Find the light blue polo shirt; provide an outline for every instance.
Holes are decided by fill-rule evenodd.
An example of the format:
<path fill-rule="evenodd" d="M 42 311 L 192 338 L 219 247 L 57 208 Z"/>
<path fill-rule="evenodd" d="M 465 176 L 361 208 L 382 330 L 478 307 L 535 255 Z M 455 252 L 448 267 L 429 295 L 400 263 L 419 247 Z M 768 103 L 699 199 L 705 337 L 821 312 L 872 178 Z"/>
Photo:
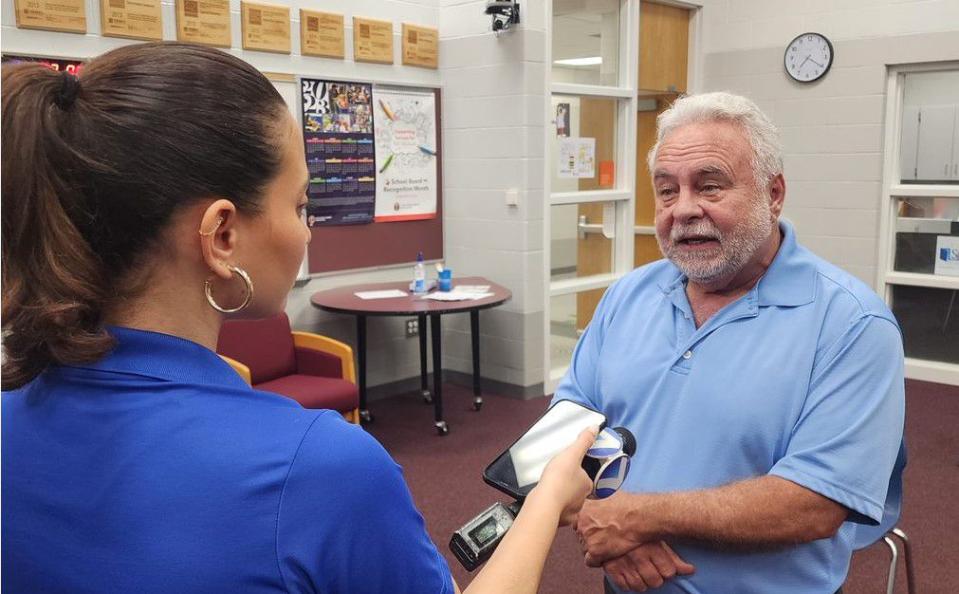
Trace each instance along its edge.
<path fill-rule="evenodd" d="M 768 474 L 783 477 L 837 501 L 853 511 L 834 537 L 770 552 L 744 554 L 676 543 L 677 553 L 698 568 L 693 576 L 673 578 L 657 593 L 833 593 L 845 580 L 852 550 L 875 540 L 898 520 L 901 500 L 901 473 L 906 459 L 902 442 L 904 418 L 903 349 L 897 322 L 880 298 L 863 283 L 797 244 L 792 225 L 780 222 L 783 238 L 779 252 L 761 280 L 749 293 L 722 309 L 697 330 L 685 291 L 686 277 L 666 259 L 638 268 L 609 288 L 575 349 L 570 369 L 553 398 L 579 401 L 607 413 L 610 425 L 632 429 L 639 444 L 623 489 L 634 492 L 663 492 L 709 488 Z"/>

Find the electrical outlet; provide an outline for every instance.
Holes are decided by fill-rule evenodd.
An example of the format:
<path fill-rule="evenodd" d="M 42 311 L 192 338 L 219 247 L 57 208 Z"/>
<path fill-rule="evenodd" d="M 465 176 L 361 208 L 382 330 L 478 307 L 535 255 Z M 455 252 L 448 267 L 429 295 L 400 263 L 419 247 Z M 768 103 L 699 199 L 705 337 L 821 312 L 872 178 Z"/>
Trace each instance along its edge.
<path fill-rule="evenodd" d="M 406 320 L 406 329 L 405 333 L 407 338 L 414 337 L 419 334 L 418 318 L 411 318 Z"/>

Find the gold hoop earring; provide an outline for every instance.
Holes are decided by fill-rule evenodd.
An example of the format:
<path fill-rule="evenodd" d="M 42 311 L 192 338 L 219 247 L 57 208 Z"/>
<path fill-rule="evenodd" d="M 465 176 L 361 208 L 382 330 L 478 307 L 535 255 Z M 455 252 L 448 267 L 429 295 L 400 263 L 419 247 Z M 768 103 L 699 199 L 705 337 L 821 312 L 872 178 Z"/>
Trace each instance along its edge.
<path fill-rule="evenodd" d="M 210 306 L 220 313 L 235 313 L 241 311 L 249 305 L 253 297 L 253 284 L 251 279 L 247 272 L 239 267 L 227 264 L 227 267 L 231 273 L 235 274 L 244 282 L 246 293 L 243 301 L 239 306 L 232 308 L 225 308 L 216 303 L 212 294 L 212 277 L 207 279 L 204 284 L 204 290 L 206 298 Z"/>

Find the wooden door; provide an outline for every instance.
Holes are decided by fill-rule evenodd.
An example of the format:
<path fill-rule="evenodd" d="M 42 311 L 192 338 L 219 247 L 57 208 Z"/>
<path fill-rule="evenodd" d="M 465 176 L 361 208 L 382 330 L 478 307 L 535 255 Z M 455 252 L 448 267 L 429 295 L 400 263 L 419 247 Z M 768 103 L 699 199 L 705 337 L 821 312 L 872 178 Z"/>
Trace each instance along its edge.
<path fill-rule="evenodd" d="M 682 92 L 686 91 L 688 39 L 690 10 L 648 2 L 640 2 L 639 85 L 641 99 L 647 97 L 656 101 L 654 110 L 643 110 L 638 113 L 636 171 L 635 222 L 636 226 L 652 226 L 654 205 L 651 184 L 645 160 L 648 152 L 655 143 L 655 118 Z M 580 137 L 596 137 L 596 161 L 615 160 L 615 130 L 608 128 L 615 119 L 616 102 L 611 100 L 583 98 L 580 113 Z M 612 269 L 613 242 L 599 233 L 591 233 L 578 240 L 577 251 L 578 276 L 609 273 Z M 604 291 L 600 289 L 577 293 L 576 328 L 581 331 L 588 324 Z M 634 238 L 634 265 L 638 266 L 662 258 L 654 236 L 638 234 Z M 603 204 L 584 204 L 579 206 L 578 215 L 587 217 L 589 223 L 601 223 L 603 219 Z M 599 182 L 598 178 L 580 180 L 579 190 L 599 189 Z"/>

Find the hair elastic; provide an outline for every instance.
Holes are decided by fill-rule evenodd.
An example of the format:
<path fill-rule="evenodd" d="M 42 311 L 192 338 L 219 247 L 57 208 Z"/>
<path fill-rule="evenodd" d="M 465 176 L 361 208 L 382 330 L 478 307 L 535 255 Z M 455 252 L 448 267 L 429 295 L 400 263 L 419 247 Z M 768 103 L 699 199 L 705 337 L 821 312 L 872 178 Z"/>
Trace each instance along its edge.
<path fill-rule="evenodd" d="M 80 91 L 80 82 L 78 77 L 71 73 L 62 70 L 60 77 L 60 85 L 54 100 L 55 104 L 62 110 L 67 110 L 73 105 Z"/>

